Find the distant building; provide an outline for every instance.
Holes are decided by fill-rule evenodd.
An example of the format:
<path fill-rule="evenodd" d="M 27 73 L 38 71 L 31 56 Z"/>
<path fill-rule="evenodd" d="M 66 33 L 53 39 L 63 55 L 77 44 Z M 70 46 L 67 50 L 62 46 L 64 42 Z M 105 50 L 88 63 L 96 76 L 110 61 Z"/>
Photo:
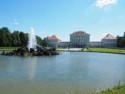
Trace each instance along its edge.
<path fill-rule="evenodd" d="M 116 47 L 117 43 L 117 41 L 116 37 L 112 36 L 114 35 L 108 34 L 101 40 L 102 44 L 102 47 L 106 47 L 107 48 L 112 47 Z"/>
<path fill-rule="evenodd" d="M 52 35 L 52 36 L 48 38 L 48 46 L 50 47 L 57 48 L 59 44 L 60 40 L 54 35 Z"/>
<path fill-rule="evenodd" d="M 63 48 L 69 48 L 70 46 L 70 42 L 59 42 L 59 43 L 58 47 Z"/>
<path fill-rule="evenodd" d="M 79 31 L 75 32 L 71 34 L 70 35 L 70 47 L 85 47 L 89 45 L 90 39 L 90 34 L 85 33 L 87 32 L 82 31 Z"/>
<path fill-rule="evenodd" d="M 102 42 L 98 41 L 93 41 L 95 42 L 90 42 L 89 47 L 94 48 L 101 48 L 102 46 Z"/>
<path fill-rule="evenodd" d="M 58 48 L 56 47 L 65 48 L 81 48 L 86 47 L 99 48 L 103 47 L 105 48 L 116 47 L 117 45 L 117 38 L 110 34 L 108 34 L 100 41 L 96 41 L 90 42 L 90 34 L 85 33 L 87 32 L 82 31 L 79 31 L 75 32 L 71 34 L 70 35 L 70 41 L 68 42 L 63 42 L 59 40 L 61 39 L 59 39 L 54 35 L 48 38 L 48 46 L 51 47 Z"/>

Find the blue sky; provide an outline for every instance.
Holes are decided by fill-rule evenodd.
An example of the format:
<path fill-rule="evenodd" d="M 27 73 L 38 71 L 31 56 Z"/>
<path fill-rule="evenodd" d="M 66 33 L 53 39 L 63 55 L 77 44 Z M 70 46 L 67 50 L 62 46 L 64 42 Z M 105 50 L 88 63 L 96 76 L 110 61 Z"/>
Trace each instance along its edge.
<path fill-rule="evenodd" d="M 63 41 L 69 41 L 69 34 L 79 30 L 83 30 L 91 35 L 91 41 L 98 41 L 102 38 L 108 33 L 109 33 L 115 36 L 118 35 L 123 35 L 123 32 L 125 32 L 125 0 L 0 0 L 0 27 L 6 26 L 7 27 L 12 31 L 17 30 L 27 32 L 29 32 L 30 27 L 33 27 L 35 31 L 36 35 L 38 35 L 42 37 L 42 38 L 46 36 L 50 36 L 54 34 Z"/>

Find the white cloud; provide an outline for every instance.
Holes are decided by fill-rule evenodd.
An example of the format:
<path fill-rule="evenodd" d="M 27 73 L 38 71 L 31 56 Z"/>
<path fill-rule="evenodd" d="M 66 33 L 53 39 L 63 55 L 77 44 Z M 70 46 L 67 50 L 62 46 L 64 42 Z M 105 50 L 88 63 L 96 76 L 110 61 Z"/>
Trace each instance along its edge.
<path fill-rule="evenodd" d="M 103 8 L 110 5 L 115 4 L 119 1 L 117 0 L 96 0 L 96 7 Z"/>
<path fill-rule="evenodd" d="M 20 24 L 15 18 L 14 21 L 13 21 L 9 24 L 14 25 L 20 25 Z"/>
<path fill-rule="evenodd" d="M 19 23 L 18 22 L 14 22 L 15 25 L 19 25 Z"/>

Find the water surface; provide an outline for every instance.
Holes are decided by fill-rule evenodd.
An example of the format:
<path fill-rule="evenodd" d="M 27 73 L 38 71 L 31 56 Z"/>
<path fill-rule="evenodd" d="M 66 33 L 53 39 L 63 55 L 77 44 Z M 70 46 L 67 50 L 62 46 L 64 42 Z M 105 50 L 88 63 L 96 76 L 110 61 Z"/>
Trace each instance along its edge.
<path fill-rule="evenodd" d="M 63 52 L 61 55 L 57 56 L 50 56 L 36 57 L 32 57 L 4 56 L 0 56 L 0 94 L 67 94 L 70 90 L 74 90 L 74 88 L 76 88 L 81 92 L 89 92 L 95 90 L 93 89 L 99 90 L 114 86 L 115 85 L 120 81 L 125 81 L 125 55 L 111 54 L 103 53 L 99 53 L 79 52 Z"/>

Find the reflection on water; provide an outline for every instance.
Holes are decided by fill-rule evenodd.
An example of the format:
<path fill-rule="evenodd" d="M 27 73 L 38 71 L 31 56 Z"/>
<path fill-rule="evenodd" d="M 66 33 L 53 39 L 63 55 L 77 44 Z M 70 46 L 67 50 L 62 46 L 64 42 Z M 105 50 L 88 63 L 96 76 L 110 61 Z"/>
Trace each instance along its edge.
<path fill-rule="evenodd" d="M 37 57 L 32 57 L 32 59 L 30 58 L 28 58 L 28 63 L 27 67 L 28 65 L 27 70 L 29 80 L 33 80 L 35 76 L 36 69 L 37 65 Z"/>
<path fill-rule="evenodd" d="M 98 90 L 113 86 L 119 82 L 117 81 L 125 81 L 125 56 L 123 55 L 112 54 L 98 53 L 91 53 L 85 52 L 87 53 L 79 52 L 63 52 L 62 55 L 57 56 L 53 56 L 33 57 L 19 57 L 15 56 L 15 57 L 0 56 L 0 94 L 67 94 L 68 91 L 72 88 L 78 87 L 81 92 L 93 91 L 93 89 L 97 89 Z"/>

